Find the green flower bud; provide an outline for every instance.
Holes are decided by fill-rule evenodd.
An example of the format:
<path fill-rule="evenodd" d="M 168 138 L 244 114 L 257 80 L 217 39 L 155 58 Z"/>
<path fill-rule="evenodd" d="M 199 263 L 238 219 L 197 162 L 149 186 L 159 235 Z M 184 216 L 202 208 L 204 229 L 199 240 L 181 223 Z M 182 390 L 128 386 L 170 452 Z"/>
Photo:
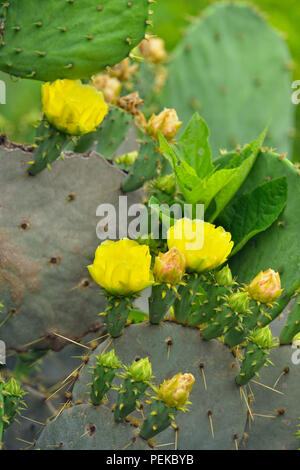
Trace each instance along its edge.
<path fill-rule="evenodd" d="M 293 339 L 292 341 L 293 345 L 298 346 L 296 347 L 300 347 L 300 331 Z"/>
<path fill-rule="evenodd" d="M 195 381 L 194 375 L 187 373 L 185 374 L 179 373 L 169 380 L 165 380 L 158 390 L 157 393 L 159 398 L 163 401 L 170 407 L 179 409 L 183 409 L 186 404 L 187 404 L 190 393 Z"/>
<path fill-rule="evenodd" d="M 171 173 L 171 174 L 160 177 L 153 181 L 153 187 L 154 187 L 170 195 L 172 195 L 176 190 L 176 178 L 174 173 Z"/>
<path fill-rule="evenodd" d="M 128 153 L 120 156 L 115 159 L 116 163 L 119 164 L 124 164 L 125 166 L 129 166 L 133 164 L 137 158 L 138 157 L 138 153 L 137 151 L 133 151 L 133 152 Z"/>
<path fill-rule="evenodd" d="M 145 359 L 141 359 L 138 361 L 134 361 L 130 367 L 129 366 L 128 372 L 131 376 L 136 382 L 145 382 L 149 381 L 152 377 L 152 366 L 149 360 L 149 358 L 143 358 Z"/>
<path fill-rule="evenodd" d="M 109 352 L 97 357 L 97 365 L 101 365 L 106 368 L 115 369 L 121 368 L 122 364 L 119 360 L 115 353 L 114 349 L 113 349 L 109 351 Z"/>
<path fill-rule="evenodd" d="M 226 265 L 219 271 L 215 274 L 216 280 L 219 285 L 224 286 L 230 286 L 233 284 L 233 280 L 232 273 L 228 265 Z"/>
<path fill-rule="evenodd" d="M 234 294 L 229 298 L 229 305 L 232 310 L 237 313 L 244 314 L 248 312 L 250 300 L 249 296 L 247 292 L 238 292 Z"/>
<path fill-rule="evenodd" d="M 25 393 L 21 388 L 20 384 L 13 378 L 12 377 L 9 381 L 4 384 L 3 390 L 9 395 L 16 397 L 22 397 Z"/>
<path fill-rule="evenodd" d="M 253 342 L 263 349 L 272 349 L 272 348 L 277 346 L 278 344 L 272 335 L 271 331 L 268 325 L 264 328 L 260 328 L 253 331 L 250 337 L 251 341 Z"/>

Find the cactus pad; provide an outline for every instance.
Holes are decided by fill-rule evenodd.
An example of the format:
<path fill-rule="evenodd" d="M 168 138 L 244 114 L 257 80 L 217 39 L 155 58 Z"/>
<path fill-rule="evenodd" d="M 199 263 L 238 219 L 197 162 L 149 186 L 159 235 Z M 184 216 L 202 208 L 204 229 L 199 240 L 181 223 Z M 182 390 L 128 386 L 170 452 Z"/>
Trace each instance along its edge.
<path fill-rule="evenodd" d="M 60 78 L 68 78 L 73 79 L 86 78 L 102 70 L 107 66 L 112 66 L 124 59 L 135 46 L 143 39 L 147 24 L 149 4 L 147 0 L 134 0 L 129 2 L 125 0 L 92 0 L 66 1 L 28 0 L 25 8 L 22 0 L 2 3 L 1 14 L 4 30 L 2 34 L 0 52 L 0 69 L 13 75 L 45 81 L 50 81 Z"/>
<path fill-rule="evenodd" d="M 280 392 L 279 394 L 258 384 L 251 383 L 251 388 L 253 392 L 255 401 L 250 405 L 254 416 L 254 421 L 251 422 L 251 427 L 246 427 L 247 440 L 245 440 L 244 447 L 248 450 L 297 450 L 299 447 L 299 440 L 295 435 L 299 422 L 298 418 L 300 414 L 299 390 L 300 378 L 300 365 L 295 364 L 292 360 L 295 350 L 288 346 L 281 346 L 271 351 L 270 358 L 275 366 L 271 366 L 263 368 L 260 374 L 259 382 Z M 298 348 L 298 357 L 300 360 L 300 351 Z"/>
<path fill-rule="evenodd" d="M 179 372 L 188 372 L 193 374 L 196 380 L 190 396 L 191 405 L 189 405 L 190 412 L 179 414 L 176 418 L 176 423 L 179 427 L 178 438 L 178 449 L 235 449 L 234 435 L 242 436 L 246 419 L 246 412 L 244 404 L 241 400 L 239 388 L 235 382 L 235 376 L 238 372 L 238 365 L 228 348 L 216 341 L 208 342 L 200 338 L 199 330 L 192 328 L 166 322 L 159 325 L 151 325 L 144 323 L 127 327 L 122 336 L 112 341 L 108 340 L 98 347 L 90 357 L 88 364 L 82 371 L 73 389 L 73 401 L 87 399 L 87 385 L 90 381 L 89 367 L 95 365 L 96 358 L 110 342 L 121 362 L 129 364 L 137 358 L 148 357 L 152 364 L 155 384 L 158 384 Z M 160 442 L 174 442 L 174 429 L 170 428 L 157 435 Z M 215 435 L 213 440 L 208 412 L 210 411 Z M 116 395 L 115 391 L 110 391 L 107 397 L 115 401 Z"/>
<path fill-rule="evenodd" d="M 100 290 L 99 286 L 92 283 L 86 268 L 93 260 L 95 250 L 100 241 L 96 235 L 96 227 L 99 221 L 96 215 L 97 206 L 102 203 L 110 203 L 118 207 L 118 198 L 121 193 L 119 189 L 124 178 L 122 172 L 94 152 L 88 156 L 70 155 L 65 162 L 59 160 L 51 171 L 45 171 L 34 177 L 26 175 L 27 162 L 32 159 L 32 154 L 15 148 L 10 145 L 10 150 L 0 146 L 1 212 L 0 251 L 0 295 L 5 306 L 4 313 L 8 319 L 1 329 L 1 337 L 6 343 L 8 348 L 19 348 L 28 343 L 46 336 L 46 341 L 35 343 L 33 347 L 40 349 L 47 348 L 59 349 L 66 343 L 60 337 L 51 334 L 52 330 L 69 338 L 81 338 L 87 331 L 99 328 L 101 324 L 98 314 L 105 309 L 105 299 L 97 294 Z M 141 194 L 132 192 L 129 196 L 128 204 L 141 201 Z"/>
<path fill-rule="evenodd" d="M 238 144 L 244 144 L 252 140 L 270 121 L 267 143 L 278 148 L 282 153 L 292 150 L 289 134 L 294 125 L 294 111 L 291 101 L 291 76 L 289 68 L 291 58 L 286 44 L 261 16 L 250 7 L 245 5 L 229 4 L 222 4 L 210 7 L 203 12 L 203 18 L 193 24 L 173 54 L 173 58 L 168 67 L 169 77 L 160 98 L 162 106 L 175 107 L 181 120 L 187 123 L 194 112 L 198 111 L 206 120 L 211 131 L 211 144 L 215 154 L 222 148 L 232 149 Z"/>

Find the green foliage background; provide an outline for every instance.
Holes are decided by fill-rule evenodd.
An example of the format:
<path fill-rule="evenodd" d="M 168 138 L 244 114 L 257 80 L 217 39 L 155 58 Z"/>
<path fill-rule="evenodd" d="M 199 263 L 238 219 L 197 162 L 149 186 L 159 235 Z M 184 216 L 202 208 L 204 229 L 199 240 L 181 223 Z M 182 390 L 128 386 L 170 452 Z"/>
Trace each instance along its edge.
<path fill-rule="evenodd" d="M 32 142 L 34 134 L 32 123 L 39 118 L 40 106 L 40 83 L 29 80 L 13 80 L 5 74 L 0 73 L 0 79 L 5 79 L 7 86 L 7 104 L 0 107 L 0 132 L 5 133 L 13 140 L 28 143 Z M 153 32 L 164 39 L 170 52 L 180 40 L 190 22 L 204 10 L 209 5 L 220 2 L 220 0 L 158 0 L 151 6 L 154 11 L 153 20 L 154 27 Z M 252 4 L 257 6 L 273 26 L 284 35 L 291 50 L 294 62 L 294 79 L 300 79 L 300 37 L 299 33 L 300 15 L 300 0 L 254 0 Z M 297 108 L 297 124 L 295 134 L 295 143 L 294 160 L 300 161 L 300 106 Z M 244 0 L 232 0 L 236 2 L 249 3 Z"/>
<path fill-rule="evenodd" d="M 186 28 L 195 16 L 201 15 L 204 8 L 214 3 L 220 3 L 221 0 L 158 0 L 153 9 L 154 11 L 153 19 L 154 27 L 154 33 L 162 37 L 166 42 L 168 50 L 172 50 L 180 40 Z M 293 66 L 295 80 L 300 79 L 300 36 L 299 32 L 300 18 L 300 4 L 299 0 L 254 0 L 251 2 L 243 0 L 231 0 L 235 3 L 245 3 L 255 5 L 264 14 L 266 18 L 283 36 L 286 40 L 292 53 L 294 63 Z M 300 161 L 300 106 L 298 106 L 297 113 L 294 156 L 294 161 Z"/>

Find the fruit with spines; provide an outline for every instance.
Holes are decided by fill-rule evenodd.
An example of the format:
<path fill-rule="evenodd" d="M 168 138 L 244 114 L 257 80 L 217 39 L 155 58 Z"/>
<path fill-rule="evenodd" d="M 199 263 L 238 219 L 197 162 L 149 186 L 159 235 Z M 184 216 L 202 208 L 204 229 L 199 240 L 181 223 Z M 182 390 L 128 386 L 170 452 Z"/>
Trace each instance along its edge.
<path fill-rule="evenodd" d="M 107 353 L 101 354 L 103 355 L 97 357 L 97 362 L 96 366 L 92 368 L 92 374 L 93 376 L 91 386 L 90 394 L 90 398 L 92 402 L 95 406 L 100 404 L 107 393 L 110 389 L 113 381 L 116 375 L 116 371 L 122 367 L 121 363 L 115 354 L 113 349 Z"/>
<path fill-rule="evenodd" d="M 152 368 L 148 358 L 144 358 L 133 362 L 131 366 L 127 368 L 122 375 L 123 383 L 121 384 L 114 413 L 114 418 L 116 422 L 122 421 L 138 407 L 140 400 L 142 400 L 152 378 Z"/>
<path fill-rule="evenodd" d="M 248 383 L 253 377 L 259 375 L 259 372 L 262 367 L 268 365 L 269 360 L 268 358 L 270 349 L 279 345 L 276 341 L 275 341 L 269 328 L 269 326 L 266 327 L 261 329 L 257 329 L 253 331 L 249 338 L 248 344 L 243 354 L 244 356 L 242 363 L 240 372 L 236 379 L 237 383 L 240 385 L 244 385 Z"/>

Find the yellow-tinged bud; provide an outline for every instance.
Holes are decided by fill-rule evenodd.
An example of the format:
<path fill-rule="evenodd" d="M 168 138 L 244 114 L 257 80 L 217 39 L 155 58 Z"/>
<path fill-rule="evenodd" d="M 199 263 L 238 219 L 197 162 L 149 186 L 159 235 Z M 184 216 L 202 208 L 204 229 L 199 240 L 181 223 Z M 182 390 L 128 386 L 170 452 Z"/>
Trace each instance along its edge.
<path fill-rule="evenodd" d="M 117 369 L 122 367 L 122 363 L 119 360 L 115 353 L 114 349 L 113 349 L 108 352 L 96 357 L 97 361 L 97 364 L 107 368 L 113 369 Z"/>
<path fill-rule="evenodd" d="M 132 76 L 138 69 L 138 64 L 131 64 L 130 59 L 126 58 L 118 64 L 117 64 L 110 69 L 109 72 L 111 76 L 115 77 L 122 82 L 131 80 Z"/>
<path fill-rule="evenodd" d="M 216 280 L 219 285 L 224 286 L 230 286 L 233 284 L 233 280 L 232 273 L 228 265 L 226 265 L 219 271 L 215 274 Z"/>
<path fill-rule="evenodd" d="M 143 40 L 139 45 L 139 50 L 142 55 L 146 61 L 157 64 L 164 61 L 167 57 L 167 53 L 165 47 L 165 43 L 163 39 L 156 37 L 152 37 L 150 36 Z"/>
<path fill-rule="evenodd" d="M 159 398 L 163 401 L 170 407 L 179 409 L 183 409 L 186 404 L 187 404 L 190 393 L 195 381 L 195 379 L 193 375 L 189 373 L 184 374 L 180 373 L 168 380 L 165 380 L 158 390 L 157 393 Z"/>
<path fill-rule="evenodd" d="M 300 332 L 293 338 L 292 342 L 294 346 L 299 347 L 300 347 Z"/>
<path fill-rule="evenodd" d="M 260 328 L 253 331 L 250 337 L 251 341 L 253 342 L 263 349 L 271 349 L 274 347 L 278 346 L 279 343 L 273 337 L 270 329 L 268 325 L 264 328 Z"/>
<path fill-rule="evenodd" d="M 133 164 L 136 160 L 138 156 L 138 152 L 137 151 L 133 151 L 133 152 L 128 153 L 115 158 L 115 162 L 118 164 L 122 164 L 126 166 L 129 166 Z"/>
<path fill-rule="evenodd" d="M 92 85 L 99 91 L 103 93 L 105 101 L 108 103 L 115 104 L 119 97 L 121 92 L 122 86 L 119 80 L 104 73 L 92 77 Z"/>
<path fill-rule="evenodd" d="M 151 257 L 149 247 L 145 245 L 140 245 L 135 241 L 127 239 L 123 239 L 117 242 L 109 241 L 105 241 L 97 248 L 93 265 L 87 267 L 93 279 L 110 294 L 116 296 L 127 296 L 138 292 L 146 288 L 154 283 L 153 275 L 151 271 Z"/>
<path fill-rule="evenodd" d="M 228 302 L 229 306 L 234 312 L 239 313 L 247 313 L 247 312 L 249 308 L 250 298 L 247 292 L 237 292 L 230 297 Z"/>
<path fill-rule="evenodd" d="M 271 304 L 276 301 L 281 294 L 283 290 L 281 287 L 281 282 L 279 273 L 271 269 L 264 272 L 262 271 L 255 277 L 247 288 L 249 295 L 255 300 L 265 304 Z"/>
<path fill-rule="evenodd" d="M 185 257 L 176 247 L 172 247 L 168 252 L 163 254 L 161 252 L 158 257 L 155 258 L 155 262 L 153 271 L 156 282 L 174 284 L 172 285 L 178 284 L 181 280 L 185 272 Z"/>
<path fill-rule="evenodd" d="M 173 140 L 177 134 L 182 124 L 178 117 L 177 113 L 175 109 L 168 109 L 166 108 L 158 115 L 153 114 L 146 126 L 146 130 L 148 134 L 158 140 L 159 132 L 168 140 Z"/>
<path fill-rule="evenodd" d="M 71 80 L 66 79 L 62 80 L 57 80 L 52 83 L 48 82 L 43 85 L 42 90 L 42 99 L 43 111 L 48 121 L 59 130 L 70 135 L 80 135 L 89 133 L 95 130 L 101 123 L 108 112 L 108 108 L 101 93 L 91 86 L 82 84 L 80 80 Z"/>
<path fill-rule="evenodd" d="M 152 366 L 149 360 L 149 358 L 145 358 L 137 361 L 134 361 L 128 370 L 129 373 L 136 382 L 145 382 L 149 381 L 152 377 Z"/>
<path fill-rule="evenodd" d="M 169 230 L 167 236 L 169 249 L 176 247 L 185 257 L 187 270 L 191 272 L 200 272 L 214 269 L 223 264 L 227 259 L 233 247 L 233 243 L 231 240 L 231 234 L 227 232 L 221 227 L 216 227 L 210 223 L 199 220 L 192 220 L 184 218 L 177 221 Z"/>

